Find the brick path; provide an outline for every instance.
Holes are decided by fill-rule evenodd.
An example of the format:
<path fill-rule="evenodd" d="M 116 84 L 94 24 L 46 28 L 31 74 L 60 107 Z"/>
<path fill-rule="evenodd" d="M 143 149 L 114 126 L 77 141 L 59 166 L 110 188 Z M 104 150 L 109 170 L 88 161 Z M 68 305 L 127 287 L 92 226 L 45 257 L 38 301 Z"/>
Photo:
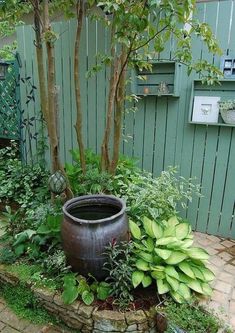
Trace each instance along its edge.
<path fill-rule="evenodd" d="M 196 232 L 195 233 L 195 245 L 201 246 L 207 250 L 211 256 L 210 259 L 209 268 L 215 273 L 216 277 L 212 285 L 214 289 L 213 294 L 210 300 L 203 300 L 202 303 L 206 304 L 225 320 L 225 323 L 229 323 L 235 329 L 235 240 L 229 240 Z M 5 333 L 70 333 L 68 331 L 58 327 L 47 325 L 34 325 L 23 319 L 19 319 L 13 312 L 6 307 L 4 300 L 0 298 L 0 332 Z"/>
<path fill-rule="evenodd" d="M 209 261 L 210 261 L 208 266 L 214 273 L 216 277 L 212 284 L 213 290 L 212 296 L 210 300 L 204 300 L 203 302 L 207 307 L 207 305 L 217 313 L 226 323 L 230 323 L 235 332 L 235 240 L 227 240 L 223 238 L 212 236 L 197 232 L 195 232 L 195 242 L 200 246 L 206 249 L 211 256 Z"/>

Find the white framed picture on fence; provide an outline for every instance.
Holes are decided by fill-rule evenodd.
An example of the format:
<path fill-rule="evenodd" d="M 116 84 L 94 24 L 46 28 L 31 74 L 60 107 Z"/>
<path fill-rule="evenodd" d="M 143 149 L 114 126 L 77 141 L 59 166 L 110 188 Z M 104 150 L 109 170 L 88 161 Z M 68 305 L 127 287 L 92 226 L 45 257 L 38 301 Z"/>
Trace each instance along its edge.
<path fill-rule="evenodd" d="M 220 101 L 220 97 L 214 96 L 195 96 L 194 98 L 193 111 L 192 118 L 192 122 L 205 123 L 216 123 L 218 122 L 219 112 L 219 107 L 218 102 Z"/>

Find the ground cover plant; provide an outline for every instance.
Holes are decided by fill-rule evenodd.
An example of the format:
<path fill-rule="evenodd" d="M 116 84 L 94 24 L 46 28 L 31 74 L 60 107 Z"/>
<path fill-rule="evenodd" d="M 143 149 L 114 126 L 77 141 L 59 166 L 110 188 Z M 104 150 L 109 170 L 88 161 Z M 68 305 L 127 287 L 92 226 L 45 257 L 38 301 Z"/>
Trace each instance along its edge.
<path fill-rule="evenodd" d="M 219 319 L 212 313 L 208 312 L 204 307 L 198 304 L 195 300 L 188 303 L 183 304 L 179 305 L 173 302 L 168 300 L 163 308 L 159 307 L 156 308 L 161 317 L 168 320 L 164 322 L 163 328 L 165 333 L 176 333 L 180 331 L 191 333 L 217 333 L 220 328 L 224 327 L 224 323 Z M 232 330 L 229 328 L 224 328 L 222 332 L 228 333 L 232 333 Z"/>

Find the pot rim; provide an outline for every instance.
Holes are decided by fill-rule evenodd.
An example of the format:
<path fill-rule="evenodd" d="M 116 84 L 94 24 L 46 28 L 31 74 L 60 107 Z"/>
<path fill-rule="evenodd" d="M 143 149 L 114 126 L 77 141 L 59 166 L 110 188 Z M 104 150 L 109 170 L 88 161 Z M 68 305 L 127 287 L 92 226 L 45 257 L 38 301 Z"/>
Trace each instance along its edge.
<path fill-rule="evenodd" d="M 90 224 L 103 223 L 111 221 L 124 214 L 126 209 L 126 205 L 125 201 L 120 198 L 113 195 L 97 194 L 93 194 L 95 195 L 86 195 L 73 198 L 67 201 L 63 206 L 63 211 L 64 215 L 68 217 L 74 221 L 79 223 Z M 73 204 L 77 202 L 80 202 L 87 199 L 91 199 L 93 198 L 99 198 L 97 199 L 108 198 L 114 200 L 120 204 L 120 210 L 118 213 L 106 218 L 94 220 L 87 220 L 78 218 L 72 215 L 68 212 L 68 210 L 71 206 L 72 209 Z"/>

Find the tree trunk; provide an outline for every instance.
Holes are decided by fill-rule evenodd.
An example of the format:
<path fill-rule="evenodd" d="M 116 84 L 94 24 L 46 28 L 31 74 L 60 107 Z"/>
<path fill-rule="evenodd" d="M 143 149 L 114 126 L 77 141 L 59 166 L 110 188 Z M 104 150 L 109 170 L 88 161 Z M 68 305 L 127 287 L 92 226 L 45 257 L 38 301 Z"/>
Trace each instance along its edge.
<path fill-rule="evenodd" d="M 59 152 L 57 130 L 56 108 L 55 101 L 56 97 L 55 80 L 55 67 L 54 48 L 54 44 L 51 40 L 46 40 L 46 46 L 48 65 L 48 80 L 47 84 L 48 98 L 48 125 L 47 123 L 50 143 L 51 153 L 52 168 L 52 172 L 62 169 L 59 157 Z M 49 9 L 48 0 L 43 0 L 44 10 L 44 33 L 48 33 L 51 32 L 51 28 L 49 18 Z"/>
<path fill-rule="evenodd" d="M 114 125 L 114 131 L 113 152 L 113 156 L 112 161 L 109 168 L 109 172 L 113 174 L 115 174 L 119 158 L 119 150 L 121 138 L 122 126 L 122 118 L 124 110 L 125 94 L 126 75 L 127 59 L 127 54 L 126 49 L 123 45 L 122 50 L 121 56 L 120 63 L 121 61 L 119 76 L 119 80 L 116 89 L 115 100 L 116 110 L 115 108 Z"/>
<path fill-rule="evenodd" d="M 82 114 L 81 97 L 80 86 L 79 67 L 80 69 L 79 56 L 80 44 L 82 27 L 83 21 L 83 0 L 82 2 L 81 0 L 77 2 L 77 27 L 75 43 L 74 58 L 74 72 L 75 94 L 76 101 L 77 115 L 77 119 L 75 127 L 77 136 L 77 141 L 79 146 L 79 150 L 81 166 L 84 175 L 86 171 L 85 153 L 84 150 L 84 146 L 82 134 Z"/>
<path fill-rule="evenodd" d="M 112 60 L 110 72 L 109 89 L 108 103 L 107 110 L 106 121 L 106 125 L 103 139 L 101 149 L 101 170 L 104 171 L 108 171 L 108 170 L 110 166 L 109 149 L 109 145 L 112 123 L 112 117 L 114 108 L 115 96 L 116 88 L 118 81 L 118 74 L 119 60 L 115 55 L 115 48 L 116 47 L 112 46 L 111 51 L 111 56 Z M 112 40 L 115 33 L 114 28 L 114 26 L 112 26 L 111 37 L 111 42 L 112 44 Z"/>

